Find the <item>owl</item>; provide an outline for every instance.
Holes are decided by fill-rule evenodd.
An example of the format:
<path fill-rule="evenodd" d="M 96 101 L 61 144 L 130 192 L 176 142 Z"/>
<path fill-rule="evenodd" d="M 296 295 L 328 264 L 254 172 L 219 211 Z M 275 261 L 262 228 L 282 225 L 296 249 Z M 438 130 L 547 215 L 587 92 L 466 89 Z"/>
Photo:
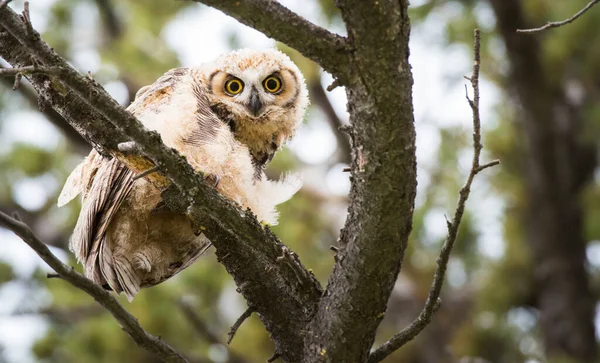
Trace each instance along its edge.
<path fill-rule="evenodd" d="M 308 94 L 303 77 L 296 65 L 284 54 L 274 49 L 263 51 L 243 49 L 220 56 L 215 61 L 192 68 L 179 68 L 168 71 L 154 83 L 139 90 L 134 101 L 128 108 L 148 129 L 158 131 L 165 145 L 173 148 L 183 155 L 194 169 L 212 177 L 217 191 L 244 209 L 249 208 L 260 221 L 275 225 L 278 217 L 275 206 L 289 199 L 300 187 L 299 177 L 292 175 L 285 176 L 279 181 L 268 180 L 264 172 L 265 166 L 286 141 L 291 138 L 302 121 L 308 102 Z M 93 150 L 68 178 L 58 200 L 58 205 L 62 206 L 82 194 L 82 208 L 70 242 L 70 248 L 84 267 L 86 277 L 117 293 L 124 292 L 130 301 L 141 288 L 156 285 L 173 276 L 190 265 L 210 247 L 211 243 L 185 216 L 165 208 L 160 191 L 144 177 L 136 178 L 136 174 L 116 159 L 107 159 Z"/>

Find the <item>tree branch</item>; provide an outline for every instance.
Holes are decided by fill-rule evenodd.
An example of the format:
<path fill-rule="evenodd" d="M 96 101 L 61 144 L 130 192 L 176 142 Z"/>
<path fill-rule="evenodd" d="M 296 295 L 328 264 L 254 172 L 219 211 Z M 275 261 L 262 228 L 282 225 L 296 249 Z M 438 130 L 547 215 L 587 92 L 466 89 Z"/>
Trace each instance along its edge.
<path fill-rule="evenodd" d="M 324 89 L 320 82 L 320 76 L 318 78 L 308 83 L 308 86 L 312 101 L 314 104 L 318 105 L 325 114 L 334 135 L 335 135 L 338 146 L 338 157 L 339 161 L 348 164 L 351 162 L 351 147 L 348 135 L 339 128 L 345 126 L 336 113 Z"/>
<path fill-rule="evenodd" d="M 228 333 L 227 345 L 231 343 L 235 335 L 245 320 L 249 318 L 253 312 L 252 308 L 247 308 L 244 312 L 235 322 Z"/>
<path fill-rule="evenodd" d="M 450 256 L 458 235 L 458 231 L 465 208 L 466 203 L 469 197 L 471 185 L 476 175 L 486 168 L 500 164 L 499 159 L 480 166 L 480 155 L 483 147 L 481 141 L 481 124 L 479 110 L 479 98 L 480 42 L 480 31 L 476 28 L 474 44 L 474 61 L 472 77 L 468 78 L 474 91 L 474 100 L 467 98 L 473 114 L 473 146 L 474 152 L 471 169 L 467 180 L 459 193 L 459 198 L 452 222 L 447 221 L 448 234 L 437 260 L 437 267 L 425 305 L 418 317 L 405 329 L 391 338 L 369 356 L 368 363 L 375 363 L 379 362 L 417 336 L 430 322 L 433 315 L 438 309 L 441 303 L 440 296 Z"/>
<path fill-rule="evenodd" d="M 91 148 L 89 143 L 87 143 L 78 132 L 71 127 L 56 111 L 51 108 L 46 108 L 40 107 L 36 93 L 29 85 L 20 85 L 18 91 L 33 109 L 39 108 L 51 123 L 58 128 L 69 141 L 74 145 L 77 152 L 81 154 L 88 154 Z M 8 78 L 2 78 L 1 80 L 4 87 L 8 88 L 13 86 L 13 82 Z"/>
<path fill-rule="evenodd" d="M 123 24 L 120 20 L 115 8 L 111 0 L 95 0 L 96 4 L 101 16 L 103 25 L 111 41 L 118 39 L 122 35 L 123 31 Z"/>
<path fill-rule="evenodd" d="M 193 0 L 210 6 L 222 11 L 228 15 L 276 40 L 280 41 L 297 50 L 305 56 L 320 64 L 323 68 L 338 78 L 345 80 L 350 76 L 348 65 L 349 46 L 346 38 L 332 33 L 327 30 L 308 21 L 285 7 L 275 0 Z"/>
<path fill-rule="evenodd" d="M 541 27 L 537 28 L 525 29 L 517 29 L 516 31 L 519 33 L 534 33 L 543 31 L 552 28 L 560 27 L 567 24 L 571 23 L 581 16 L 595 5 L 600 2 L 600 0 L 592 0 L 582 9 L 570 18 L 562 21 L 553 22 L 549 22 L 545 25 Z"/>
<path fill-rule="evenodd" d="M 211 330 L 194 310 L 191 305 L 184 300 L 182 298 L 179 302 L 179 305 L 182 311 L 185 316 L 189 321 L 193 327 L 196 332 L 205 339 L 211 344 L 216 344 L 221 345 L 227 347 L 223 341 L 214 333 Z M 231 349 L 227 348 L 229 358 L 227 362 L 232 363 L 246 363 L 247 361 L 245 358 L 237 354 Z"/>
<path fill-rule="evenodd" d="M 352 47 L 348 70 L 352 75 L 345 88 L 348 99 L 352 139 L 351 187 L 347 220 L 340 234 L 335 265 L 317 313 L 307 327 L 308 333 L 305 342 L 305 358 L 312 362 L 365 362 L 368 358 L 377 328 L 385 314 L 387 303 L 399 273 L 412 225 L 416 185 L 415 131 L 412 103 L 412 73 L 408 59 L 410 27 L 408 12 L 408 0 L 381 0 L 377 1 L 351 0 L 340 0 L 335 3 L 340 9 Z"/>
<path fill-rule="evenodd" d="M 63 263 L 55 256 L 51 252 L 46 245 L 39 240 L 28 226 L 18 220 L 0 212 L 0 226 L 12 231 L 26 243 L 51 267 L 59 274 L 61 278 L 67 281 L 76 287 L 84 291 L 91 296 L 101 305 L 112 314 L 127 334 L 141 347 L 157 355 L 166 362 L 183 363 L 189 362 L 183 356 L 178 353 L 170 346 L 158 338 L 146 332 L 141 326 L 135 317 L 126 311 L 112 295 L 101 287 Z"/>
<path fill-rule="evenodd" d="M 0 10 L 0 24 L 6 31 L 0 33 L 0 55 L 14 67 L 38 66 L 60 69 L 60 78 L 34 74 L 28 77 L 42 99 L 58 112 L 91 143 L 106 155 L 116 157 L 131 169 L 139 173 L 156 165 L 162 171 L 148 175 L 148 179 L 161 189 L 173 185 L 163 193 L 165 201 L 177 210 L 184 211 L 194 224 L 206 227 L 204 232 L 216 248 L 219 260 L 233 277 L 240 291 L 251 307 L 257 311 L 266 328 L 270 333 L 281 356 L 290 361 L 298 360 L 302 353 L 302 347 L 295 343 L 303 340 L 305 325 L 312 315 L 317 301 L 321 294 L 320 286 L 312 274 L 305 269 L 295 255 L 289 254 L 282 260 L 278 260 L 284 247 L 268 228 L 262 226 L 251 213 L 241 211 L 230 201 L 220 195 L 197 174 L 182 157 L 173 150 L 165 147 L 156 133 L 147 131 L 139 121 L 114 101 L 99 84 L 75 71 L 42 40 L 36 32 L 29 34 L 23 21 L 10 9 L 6 7 Z M 118 143 L 134 141 L 145 156 L 151 160 L 135 155 L 126 156 L 118 150 Z"/>

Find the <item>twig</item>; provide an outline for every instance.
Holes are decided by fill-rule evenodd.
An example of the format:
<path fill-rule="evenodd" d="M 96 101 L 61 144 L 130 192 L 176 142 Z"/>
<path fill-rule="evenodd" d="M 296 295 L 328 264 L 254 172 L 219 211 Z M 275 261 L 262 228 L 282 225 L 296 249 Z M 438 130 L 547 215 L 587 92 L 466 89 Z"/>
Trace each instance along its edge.
<path fill-rule="evenodd" d="M 317 79 L 309 83 L 309 90 L 311 97 L 311 99 L 325 114 L 329 124 L 336 138 L 339 152 L 338 157 L 340 162 L 348 164 L 351 162 L 351 147 L 349 137 L 339 128 L 345 125 L 338 116 L 320 82 L 320 76 Z"/>
<path fill-rule="evenodd" d="M 227 345 L 228 344 L 230 344 L 238 330 L 244 321 L 249 317 L 250 317 L 254 310 L 250 307 L 249 307 L 236 321 L 233 325 L 228 333 Z"/>
<path fill-rule="evenodd" d="M 155 172 L 159 171 L 159 167 L 157 166 L 155 166 L 151 168 L 132 177 L 132 180 L 136 180 L 144 177 Z"/>
<path fill-rule="evenodd" d="M 329 86 L 328 85 L 326 89 L 329 93 L 338 87 L 342 86 L 342 85 L 339 79 L 334 79 L 334 80 Z"/>
<path fill-rule="evenodd" d="M 17 90 L 20 84 L 21 78 L 22 80 L 22 75 L 21 73 L 17 73 L 15 76 L 15 78 L 12 89 L 15 91 Z"/>
<path fill-rule="evenodd" d="M 60 278 L 61 276 L 59 274 L 55 273 L 47 273 L 47 276 L 45 276 L 49 279 L 56 278 Z"/>
<path fill-rule="evenodd" d="M 224 342 L 214 333 L 211 330 L 194 310 L 192 306 L 187 302 L 183 299 L 180 299 L 179 304 L 182 311 L 185 316 L 189 321 L 194 329 L 201 337 L 205 339 L 211 344 L 216 344 L 225 346 Z M 248 361 L 246 359 L 237 354 L 232 350 L 228 348 L 228 354 L 230 359 L 227 361 L 230 363 L 245 363 Z"/>
<path fill-rule="evenodd" d="M 541 27 L 537 28 L 527 29 L 517 29 L 516 32 L 521 33 L 534 33 L 543 31 L 552 28 L 560 27 L 567 24 L 571 23 L 581 16 L 595 5 L 600 2 L 600 0 L 592 0 L 582 9 L 570 18 L 562 21 L 553 22 L 549 22 L 545 25 Z"/>
<path fill-rule="evenodd" d="M 466 183 L 459 192 L 459 198 L 452 222 L 447 221 L 448 234 L 437 260 L 437 266 L 425 305 L 417 318 L 406 328 L 374 351 L 368 358 L 368 363 L 375 363 L 379 362 L 417 336 L 430 322 L 434 313 L 438 310 L 441 303 L 440 296 L 450 255 L 457 237 L 459 227 L 470 192 L 471 184 L 478 173 L 488 167 L 499 164 L 498 160 L 482 165 L 479 160 L 482 148 L 481 137 L 481 124 L 479 110 L 479 98 L 480 44 L 480 31 L 476 28 L 474 44 L 474 63 L 472 76 L 468 79 L 471 83 L 474 93 L 473 101 L 467 95 L 467 99 L 472 109 L 473 119 L 473 146 L 474 152 L 471 169 Z"/>
<path fill-rule="evenodd" d="M 50 107 L 43 111 L 49 121 L 59 129 L 75 147 L 76 151 L 81 154 L 85 154 L 89 153 L 91 147 L 74 128 L 69 125 L 55 110 Z M 38 108 L 38 96 L 31 86 L 19 84 L 16 84 L 18 78 L 19 82 L 22 77 L 18 77 L 23 73 L 18 73 L 15 77 L 15 81 L 13 82 L 8 79 L 3 77 L 0 81 L 4 85 L 0 85 L 0 87 L 12 87 L 13 91 L 17 85 L 20 94 L 22 95 L 32 108 Z"/>
<path fill-rule="evenodd" d="M 11 216 L 16 220 L 20 222 L 22 222 L 23 221 L 21 217 L 17 211 L 15 211 L 11 213 Z"/>
<path fill-rule="evenodd" d="M 31 21 L 29 7 L 29 1 L 25 1 L 24 4 L 24 10 L 22 14 L 24 23 L 25 23 L 26 29 L 29 36 L 32 36 L 34 33 L 33 27 Z"/>
<path fill-rule="evenodd" d="M 273 362 L 279 358 L 280 358 L 280 357 L 279 353 L 275 352 L 274 352 L 272 356 L 269 358 L 268 358 L 266 362 L 268 363 L 272 363 Z"/>
<path fill-rule="evenodd" d="M 146 332 L 141 326 L 135 317 L 125 310 L 113 296 L 101 287 L 63 263 L 55 256 L 51 252 L 46 245 L 37 238 L 29 226 L 13 218 L 0 211 L 0 226 L 1 226 L 13 232 L 32 248 L 49 266 L 55 270 L 60 277 L 88 294 L 113 315 L 127 334 L 141 347 L 155 354 L 166 362 L 188 363 L 187 359 L 182 356 L 167 344 L 158 338 Z"/>

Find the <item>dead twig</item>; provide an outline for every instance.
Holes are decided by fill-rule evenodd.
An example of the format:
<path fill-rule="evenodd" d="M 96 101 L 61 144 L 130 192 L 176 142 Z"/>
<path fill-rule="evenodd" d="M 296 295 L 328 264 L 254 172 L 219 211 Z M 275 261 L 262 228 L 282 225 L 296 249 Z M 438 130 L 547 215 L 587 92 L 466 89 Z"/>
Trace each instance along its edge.
<path fill-rule="evenodd" d="M 269 358 L 268 358 L 266 362 L 268 363 L 272 363 L 273 362 L 279 358 L 280 358 L 280 357 L 279 353 L 275 352 L 274 352 L 272 356 Z"/>
<path fill-rule="evenodd" d="M 15 76 L 15 78 L 14 83 L 12 88 L 14 92 L 15 91 L 18 89 L 18 88 L 20 84 L 21 78 L 22 80 L 22 75 L 21 73 L 17 73 Z"/>
<path fill-rule="evenodd" d="M 236 321 L 233 325 L 228 333 L 228 338 L 226 344 L 230 344 L 238 330 L 242 324 L 246 319 L 250 317 L 254 310 L 250 307 L 236 320 Z"/>
<path fill-rule="evenodd" d="M 460 224 L 470 192 L 471 185 L 476 175 L 483 170 L 501 163 L 497 160 L 480 166 L 480 155 L 483 147 L 481 141 L 481 124 L 479 110 L 479 98 L 480 46 L 480 31 L 476 28 L 474 44 L 474 63 L 472 76 L 468 78 L 472 86 L 474 93 L 473 100 L 467 97 L 473 116 L 473 146 L 474 152 L 471 169 L 466 182 L 459 192 L 459 200 L 452 221 L 447 221 L 448 235 L 443 245 L 437 260 L 437 267 L 426 302 L 419 316 L 407 327 L 377 349 L 369 357 L 367 363 L 375 363 L 379 362 L 417 336 L 430 322 L 435 312 L 439 309 L 441 302 L 440 295 L 444 280 L 448 262 L 457 237 Z"/>
<path fill-rule="evenodd" d="M 78 153 L 83 154 L 88 154 L 91 147 L 82 137 L 78 132 L 65 121 L 63 117 L 50 107 L 43 110 L 39 107 L 44 105 L 43 99 L 38 99 L 38 96 L 32 87 L 25 84 L 21 84 L 22 73 L 16 73 L 14 82 L 9 80 L 8 77 L 0 79 L 0 88 L 5 87 L 12 87 L 13 91 L 19 89 L 19 93 L 32 108 L 39 108 L 46 116 L 49 121 L 58 128 L 73 145 Z"/>
<path fill-rule="evenodd" d="M 543 31 L 552 28 L 556 28 L 573 22 L 581 16 L 595 5 L 600 2 L 600 0 L 592 0 L 582 9 L 570 18 L 562 21 L 553 22 L 549 22 L 545 25 L 541 27 L 537 28 L 525 29 L 517 29 L 516 32 L 521 33 L 534 33 Z"/>
<path fill-rule="evenodd" d="M 338 116 L 320 82 L 320 77 L 316 80 L 311 81 L 308 85 L 311 99 L 323 112 L 326 116 L 326 118 L 336 138 L 338 146 L 338 161 L 343 163 L 350 164 L 351 160 L 351 145 L 348 136 L 339 128 L 346 125 Z"/>
<path fill-rule="evenodd" d="M 141 347 L 155 354 L 166 362 L 186 363 L 189 361 L 159 338 L 147 333 L 141 326 L 135 317 L 125 310 L 112 295 L 101 287 L 63 263 L 51 252 L 45 244 L 38 239 L 28 225 L 0 211 L 0 226 L 13 232 L 32 248 L 60 277 L 88 294 L 113 315 L 127 334 Z"/>
<path fill-rule="evenodd" d="M 23 20 L 25 24 L 28 35 L 31 36 L 35 34 L 33 28 L 31 21 L 29 7 L 29 1 L 25 1 L 24 6 L 24 10 L 22 13 Z"/>
<path fill-rule="evenodd" d="M 132 177 L 132 178 L 134 181 L 136 180 L 144 177 L 155 172 L 159 171 L 159 167 L 157 166 L 155 166 L 151 168 Z"/>

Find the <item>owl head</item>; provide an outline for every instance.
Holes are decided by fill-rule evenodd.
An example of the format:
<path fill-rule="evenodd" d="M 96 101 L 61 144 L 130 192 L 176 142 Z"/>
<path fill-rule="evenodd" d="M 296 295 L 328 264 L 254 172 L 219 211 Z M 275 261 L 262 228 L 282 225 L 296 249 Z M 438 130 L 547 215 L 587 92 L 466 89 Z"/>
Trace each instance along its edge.
<path fill-rule="evenodd" d="M 292 136 L 302 120 L 308 103 L 308 93 L 303 76 L 297 67 L 288 56 L 275 49 L 259 50 L 241 49 L 222 55 L 204 68 L 204 74 L 208 97 L 212 107 L 222 119 L 226 119 L 234 132 L 246 144 L 256 143 L 272 136 L 277 140 L 268 140 L 276 143 L 278 148 L 281 143 Z"/>

